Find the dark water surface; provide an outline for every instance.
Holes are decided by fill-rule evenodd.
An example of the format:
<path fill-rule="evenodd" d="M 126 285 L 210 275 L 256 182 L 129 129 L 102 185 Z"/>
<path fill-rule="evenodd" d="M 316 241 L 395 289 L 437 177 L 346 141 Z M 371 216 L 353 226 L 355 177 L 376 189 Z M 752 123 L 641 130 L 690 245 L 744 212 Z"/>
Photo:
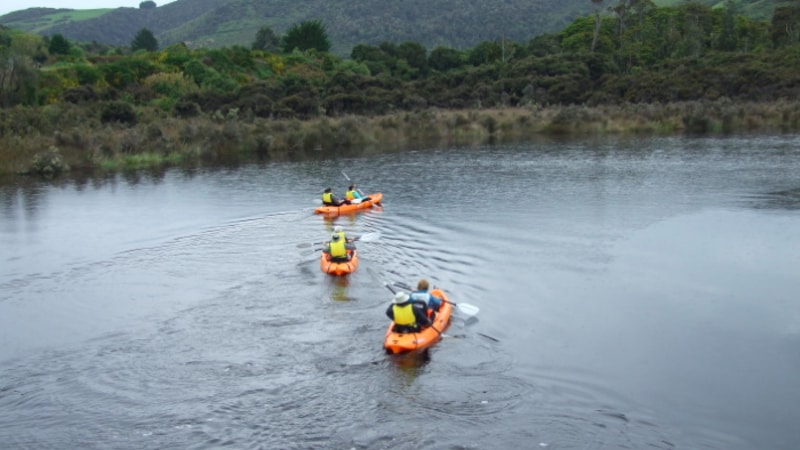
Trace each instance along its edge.
<path fill-rule="evenodd" d="M 202 171 L 172 171 L 61 183 L 6 183 L 0 194 L 0 448 L 182 449 L 186 448 L 341 449 L 602 449 L 796 449 L 800 441 L 800 136 L 724 138 L 666 138 L 443 149 L 322 162 L 318 161 Z M 383 281 L 414 282 L 424 276 L 449 293 L 451 299 L 481 307 L 477 320 L 456 319 L 442 342 L 419 358 L 388 358 L 381 349 L 390 294 Z M 380 232 L 380 240 L 360 243 L 361 267 L 346 280 L 322 275 L 312 244 L 324 240 L 335 223 L 354 234 Z M 320 191 L 329 184 L 342 194 L 347 184 L 342 169 L 367 192 L 384 192 L 384 208 L 330 220 L 311 214 Z"/>

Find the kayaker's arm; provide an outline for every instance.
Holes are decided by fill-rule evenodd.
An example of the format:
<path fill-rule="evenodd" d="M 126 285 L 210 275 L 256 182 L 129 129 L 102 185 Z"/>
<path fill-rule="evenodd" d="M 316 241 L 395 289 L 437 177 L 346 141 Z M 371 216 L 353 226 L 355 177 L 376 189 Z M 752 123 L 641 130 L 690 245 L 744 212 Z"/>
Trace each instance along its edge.
<path fill-rule="evenodd" d="M 426 313 L 426 309 L 414 307 L 413 309 L 418 326 L 423 327 L 431 326 L 432 324 Z"/>

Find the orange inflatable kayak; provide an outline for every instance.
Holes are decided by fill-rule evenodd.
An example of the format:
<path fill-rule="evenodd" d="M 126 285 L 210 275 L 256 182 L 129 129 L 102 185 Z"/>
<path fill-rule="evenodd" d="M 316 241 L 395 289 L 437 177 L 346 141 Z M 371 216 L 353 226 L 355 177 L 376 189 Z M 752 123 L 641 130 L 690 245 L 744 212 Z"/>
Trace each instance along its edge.
<path fill-rule="evenodd" d="M 370 200 L 366 201 L 361 201 L 360 203 L 346 204 L 339 206 L 328 206 L 326 205 L 320 206 L 315 209 L 315 213 L 334 216 L 358 211 L 368 209 L 381 202 L 383 195 L 382 193 L 375 193 L 369 195 Z"/>
<path fill-rule="evenodd" d="M 353 249 L 350 249 L 346 251 L 350 256 L 350 260 L 346 262 L 337 262 L 331 261 L 329 254 L 323 251 L 320 260 L 320 267 L 323 272 L 332 275 L 341 276 L 349 274 L 355 271 L 358 266 L 358 261 L 357 250 Z"/>
<path fill-rule="evenodd" d="M 397 333 L 393 331 L 393 322 L 390 323 L 385 336 L 384 347 L 387 353 L 393 354 L 404 353 L 414 351 L 421 351 L 430 347 L 441 339 L 441 335 L 449 326 L 453 307 L 445 293 L 439 289 L 432 289 L 431 294 L 444 300 L 438 312 L 432 326 L 425 328 L 418 332 L 414 333 Z"/>

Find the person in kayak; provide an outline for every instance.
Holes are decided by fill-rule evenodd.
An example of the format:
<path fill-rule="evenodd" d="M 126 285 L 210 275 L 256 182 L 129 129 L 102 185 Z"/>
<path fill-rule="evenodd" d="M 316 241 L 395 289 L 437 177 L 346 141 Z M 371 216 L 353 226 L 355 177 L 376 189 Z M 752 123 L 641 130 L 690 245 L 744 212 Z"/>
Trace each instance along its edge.
<path fill-rule="evenodd" d="M 344 239 L 345 243 L 349 244 L 353 242 L 353 239 L 347 238 L 345 234 L 342 226 L 338 225 L 335 225 L 333 229 L 333 234 L 337 234 L 343 239 Z"/>
<path fill-rule="evenodd" d="M 360 203 L 364 201 L 372 200 L 368 197 L 363 196 L 361 192 L 357 189 L 355 184 L 351 184 L 348 189 L 344 197 L 352 203 Z"/>
<path fill-rule="evenodd" d="M 394 322 L 393 331 L 399 333 L 412 333 L 420 331 L 424 327 L 430 326 L 432 323 L 426 314 L 426 306 L 419 302 L 411 300 L 408 294 L 399 291 L 393 298 L 393 303 L 386 309 L 386 315 Z"/>
<path fill-rule="evenodd" d="M 322 201 L 325 206 L 339 206 L 352 203 L 346 199 L 338 199 L 333 193 L 331 187 L 327 187 L 324 191 L 322 195 Z"/>
<path fill-rule="evenodd" d="M 329 254 L 332 262 L 346 262 L 350 261 L 350 254 L 348 253 L 348 249 L 354 249 L 354 247 L 348 248 L 348 244 L 345 239 L 339 233 L 335 232 L 331 234 L 331 241 L 327 242 L 323 251 Z"/>
<path fill-rule="evenodd" d="M 355 245 L 354 243 L 356 239 L 348 238 L 345 233 L 342 226 L 336 225 L 333 230 L 332 237 L 334 233 L 335 234 L 339 234 L 340 238 L 344 240 L 345 244 L 345 248 L 348 250 L 355 250 Z"/>
<path fill-rule="evenodd" d="M 417 290 L 411 292 L 410 297 L 412 300 L 424 303 L 430 312 L 431 320 L 434 320 L 436 312 L 438 312 L 442 303 L 442 299 L 433 295 L 429 291 L 429 282 L 425 279 L 420 279 L 417 285 Z"/>

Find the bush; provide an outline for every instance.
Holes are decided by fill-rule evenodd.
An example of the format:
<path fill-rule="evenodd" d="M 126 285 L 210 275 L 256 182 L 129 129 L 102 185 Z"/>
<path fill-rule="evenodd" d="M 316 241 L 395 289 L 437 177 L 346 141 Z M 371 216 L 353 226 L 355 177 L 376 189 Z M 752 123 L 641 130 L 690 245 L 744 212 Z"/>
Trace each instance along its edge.
<path fill-rule="evenodd" d="M 50 147 L 48 150 L 36 154 L 26 174 L 38 174 L 48 178 L 70 170 L 69 166 L 64 160 L 58 149 L 54 147 Z"/>
<path fill-rule="evenodd" d="M 190 101 L 186 100 L 182 100 L 174 105 L 173 110 L 173 115 L 177 117 L 184 118 L 189 118 L 198 116 L 200 113 L 200 107 L 197 103 Z"/>
<path fill-rule="evenodd" d="M 79 86 L 74 88 L 66 90 L 63 95 L 63 99 L 67 102 L 75 104 L 96 101 L 98 98 L 97 94 L 91 86 Z"/>
<path fill-rule="evenodd" d="M 113 101 L 115 102 L 110 102 L 104 105 L 101 112 L 101 121 L 104 123 L 118 122 L 119 123 L 132 125 L 136 123 L 137 119 L 136 114 L 132 106 L 127 103 L 119 101 Z"/>

